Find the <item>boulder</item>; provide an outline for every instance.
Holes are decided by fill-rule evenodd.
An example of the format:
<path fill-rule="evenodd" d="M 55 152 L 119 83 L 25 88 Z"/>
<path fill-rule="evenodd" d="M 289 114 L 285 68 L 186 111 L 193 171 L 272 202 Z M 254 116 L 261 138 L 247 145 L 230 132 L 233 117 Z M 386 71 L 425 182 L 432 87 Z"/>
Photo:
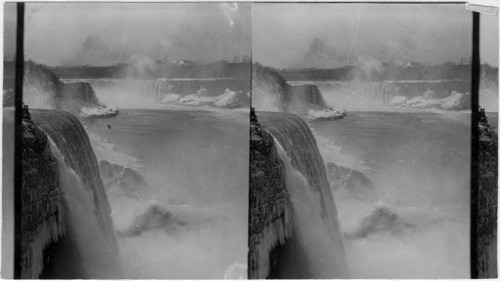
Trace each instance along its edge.
<path fill-rule="evenodd" d="M 388 106 L 404 106 L 408 99 L 407 97 L 403 96 L 396 95 L 389 101 Z"/>
<path fill-rule="evenodd" d="M 327 175 L 330 183 L 333 189 L 336 190 L 340 188 L 352 191 L 366 191 L 375 189 L 375 186 L 371 180 L 367 176 L 360 172 L 356 170 L 344 167 L 331 162 L 327 163 Z"/>
<path fill-rule="evenodd" d="M 441 104 L 441 108 L 447 110 L 465 110 L 470 108 L 470 103 L 471 101 L 470 94 L 466 93 L 459 93 L 455 91 L 453 91 L 449 97 L 445 99 L 445 101 Z"/>
<path fill-rule="evenodd" d="M 118 186 L 123 189 L 129 191 L 134 191 L 148 186 L 148 184 L 145 180 L 139 173 L 132 169 L 116 164 L 109 162 L 105 160 L 100 160 L 99 167 L 100 173 L 106 188 L 110 188 L 112 186 Z"/>

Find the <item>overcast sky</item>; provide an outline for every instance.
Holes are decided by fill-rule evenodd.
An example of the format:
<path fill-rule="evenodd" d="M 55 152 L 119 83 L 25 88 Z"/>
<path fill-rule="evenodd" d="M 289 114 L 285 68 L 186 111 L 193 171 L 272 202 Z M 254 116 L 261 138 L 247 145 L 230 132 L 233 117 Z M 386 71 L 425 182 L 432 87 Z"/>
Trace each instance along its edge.
<path fill-rule="evenodd" d="M 464 5 L 408 4 L 286 4 L 280 3 L 268 4 L 262 3 L 253 5 L 253 59 L 263 64 L 278 67 L 335 67 L 363 62 L 396 60 L 401 62 L 414 61 L 433 64 L 447 61 L 460 62 L 461 57 L 469 58 L 471 53 L 472 13 L 464 9 Z M 498 46 L 498 18 L 490 16 L 483 16 L 483 29 L 487 30 L 490 38 L 484 41 L 484 46 L 489 45 L 488 50 L 482 53 L 482 60 L 498 66 L 498 49 L 490 47 Z"/>
<path fill-rule="evenodd" d="M 464 4 L 321 4 L 259 3 L 255 4 L 245 3 L 222 5 L 218 3 L 151 3 L 143 4 L 121 3 L 29 3 L 26 10 L 25 52 L 27 58 L 50 65 L 71 64 L 86 64 L 103 65 L 147 58 L 153 60 L 162 58 L 168 55 L 171 60 L 190 59 L 208 62 L 252 54 L 254 60 L 274 67 L 335 67 L 367 61 L 415 61 L 427 63 L 440 63 L 446 61 L 459 62 L 462 57 L 469 58 L 471 53 L 471 12 L 464 9 Z M 481 15 L 481 61 L 498 66 L 498 17 Z M 13 53 L 15 37 L 13 28 L 15 16 L 14 6 L 5 5 L 4 46 L 6 53 Z"/>
<path fill-rule="evenodd" d="M 251 10 L 249 4 L 189 3 L 47 3 L 31 3 L 26 5 L 25 46 L 26 57 L 47 64 L 107 64 L 139 58 L 160 59 L 168 55 L 172 60 L 187 59 L 209 62 L 221 59 L 232 59 L 236 55 L 240 57 L 245 54 L 251 56 Z"/>

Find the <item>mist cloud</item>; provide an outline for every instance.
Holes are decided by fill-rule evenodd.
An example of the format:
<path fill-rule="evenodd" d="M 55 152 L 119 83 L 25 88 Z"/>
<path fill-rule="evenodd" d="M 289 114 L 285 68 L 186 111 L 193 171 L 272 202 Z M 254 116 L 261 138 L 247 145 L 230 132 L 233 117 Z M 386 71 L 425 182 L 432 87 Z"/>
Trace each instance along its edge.
<path fill-rule="evenodd" d="M 231 60 L 234 56 L 251 55 L 251 25 L 250 4 L 243 3 L 222 5 L 218 3 L 48 3 L 41 4 L 28 3 L 26 11 L 27 15 L 25 47 L 26 57 L 35 61 L 51 65 L 70 64 L 85 64 L 100 65 L 127 62 L 135 56 L 148 57 L 153 60 L 162 59 L 168 57 L 172 60 L 188 59 L 197 61 L 210 62 L 221 59 Z"/>
<path fill-rule="evenodd" d="M 471 54 L 472 14 L 459 4 L 420 4 L 416 5 L 400 4 L 343 4 L 255 3 L 253 7 L 253 58 L 260 63 L 280 68 L 285 67 L 339 67 L 345 64 L 355 64 L 362 60 L 394 61 L 403 63 L 410 61 L 433 64 L 449 61 L 458 62 L 464 57 L 468 58 Z"/>

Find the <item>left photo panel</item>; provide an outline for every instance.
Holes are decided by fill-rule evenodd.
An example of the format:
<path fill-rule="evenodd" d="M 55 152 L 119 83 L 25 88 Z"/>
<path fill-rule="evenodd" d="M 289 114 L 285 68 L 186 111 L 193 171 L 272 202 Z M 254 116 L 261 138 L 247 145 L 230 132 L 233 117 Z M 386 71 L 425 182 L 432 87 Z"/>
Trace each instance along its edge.
<path fill-rule="evenodd" d="M 252 33 L 250 3 L 25 3 L 24 10 L 23 46 L 16 46 L 18 7 L 16 3 L 4 3 L 4 50 L 2 160 L 2 278 L 97 279 L 247 279 L 249 135 Z M 16 60 L 23 56 L 22 70 L 16 69 Z M 22 75 L 22 85 L 16 82 L 16 75 Z M 15 106 L 21 92 L 22 102 Z"/>

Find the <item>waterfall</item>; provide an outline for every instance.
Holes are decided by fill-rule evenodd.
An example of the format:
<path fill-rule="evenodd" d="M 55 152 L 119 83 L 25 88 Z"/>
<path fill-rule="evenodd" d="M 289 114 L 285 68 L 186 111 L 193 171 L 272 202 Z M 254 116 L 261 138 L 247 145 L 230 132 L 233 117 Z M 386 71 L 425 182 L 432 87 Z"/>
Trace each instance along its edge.
<path fill-rule="evenodd" d="M 265 110 L 274 111 L 296 113 L 294 114 L 305 115 L 310 110 L 322 110 L 329 107 L 317 85 L 309 83 L 305 84 L 288 84 L 280 85 L 275 82 L 262 80 L 258 81 L 254 81 L 254 86 L 252 98 L 252 104 L 259 110 Z"/>
<path fill-rule="evenodd" d="M 249 91 L 249 85 L 248 81 L 242 79 L 228 78 L 188 78 L 180 79 L 153 79 L 149 80 L 141 79 L 63 79 L 63 83 L 87 83 L 91 86 L 99 100 L 105 105 L 114 106 L 125 108 L 147 107 L 158 104 L 162 100 L 169 94 L 175 93 L 184 96 L 194 94 L 201 89 L 207 89 L 207 96 L 218 96 L 224 93 L 227 88 L 236 92 L 241 91 L 245 93 Z"/>
<path fill-rule="evenodd" d="M 393 97 L 398 95 L 410 98 L 421 96 L 428 90 L 432 90 L 437 98 L 442 98 L 447 97 L 454 91 L 465 93 L 470 91 L 470 82 L 463 80 L 411 80 L 409 81 L 382 81 L 376 82 L 354 81 L 314 81 L 313 83 L 318 86 L 325 95 L 327 101 L 335 99 L 337 103 L 341 103 L 348 108 L 354 108 L 358 109 L 360 105 L 365 104 L 362 109 L 368 109 L 375 106 L 374 101 L 380 105 L 386 105 Z M 312 83 L 304 81 L 295 81 L 289 83 L 296 84 Z"/>
<path fill-rule="evenodd" d="M 150 99 L 157 102 L 161 100 L 164 96 L 172 90 L 172 85 L 163 80 L 143 80 L 121 79 L 91 79 L 93 80 L 88 80 L 96 92 L 101 95 L 107 95 L 117 93 L 121 94 L 124 99 L 130 96 L 141 96 L 139 97 Z"/>
<path fill-rule="evenodd" d="M 259 120 L 263 130 L 268 132 L 274 137 L 278 153 L 285 166 L 285 184 L 286 190 L 289 194 L 293 209 L 292 222 L 293 226 L 292 237 L 271 252 L 271 268 L 269 277 L 274 278 L 345 278 L 348 274 L 343 245 L 337 217 L 337 210 L 330 189 L 323 160 L 320 154 L 314 137 L 307 124 L 299 117 L 292 114 L 259 112 Z"/>
<path fill-rule="evenodd" d="M 343 107 L 352 108 L 357 108 L 359 105 L 364 103 L 370 106 L 373 106 L 373 101 L 385 106 L 390 99 L 389 95 L 393 96 L 394 88 L 392 83 L 386 81 L 382 82 L 362 82 L 348 81 L 350 82 L 342 81 L 320 81 L 318 82 L 314 82 L 326 95 L 327 100 L 334 98 L 336 103 L 341 103 Z M 334 95 L 334 97 L 327 97 L 330 95 Z"/>
<path fill-rule="evenodd" d="M 28 120 L 23 120 L 22 127 L 23 132 L 22 145 L 22 164 L 23 168 L 21 192 L 22 196 L 21 225 L 21 278 L 26 279 L 38 279 L 44 268 L 44 250 L 47 246 L 57 242 L 64 236 L 66 228 L 65 221 L 66 215 L 64 211 L 65 203 L 58 179 L 58 163 L 49 144 L 49 140 L 40 128 L 36 127 Z M 2 187 L 7 190 L 13 190 L 13 182 Z M 6 162 L 7 165 L 12 172 L 12 162 Z M 1 273 L 10 274 L 9 269 Z M 13 161 L 13 153 L 6 153 L 11 156 Z M 8 120 L 11 125 L 14 120 Z M 6 198 L 12 199 L 12 195 Z"/>
<path fill-rule="evenodd" d="M 312 84 L 294 85 L 292 84 L 286 94 L 284 98 L 285 103 L 285 112 L 289 112 L 293 113 L 302 114 L 306 113 L 308 110 L 312 109 L 319 110 L 327 108 L 328 106 L 323 97 L 322 94 L 316 85 Z"/>
<path fill-rule="evenodd" d="M 49 278 L 109 278 L 117 275 L 118 270 L 116 256 L 117 248 L 113 226 L 110 215 L 110 208 L 98 168 L 98 163 L 85 130 L 76 117 L 67 112 L 46 110 L 32 110 L 31 115 L 35 125 L 42 129 L 47 135 L 50 140 L 52 154 L 56 157 L 59 169 L 59 184 L 63 192 L 66 209 L 65 216 L 66 234 L 59 242 L 46 251 L 52 252 L 49 263 L 42 276 Z"/>
<path fill-rule="evenodd" d="M 60 90 L 60 98 L 63 100 L 71 100 L 84 102 L 94 104 L 98 106 L 99 102 L 92 87 L 89 82 L 81 81 L 76 82 L 65 82 L 61 83 Z"/>
<path fill-rule="evenodd" d="M 278 155 L 277 149 L 274 141 L 269 133 L 261 128 L 260 124 L 254 120 L 251 124 L 250 157 L 250 182 L 249 203 L 250 207 L 249 216 L 249 228 L 248 279 L 263 279 L 270 276 L 271 271 L 272 259 L 271 254 L 273 250 L 280 245 L 284 245 L 292 235 L 292 208 L 290 199 L 286 189 L 285 176 L 285 165 Z"/>

